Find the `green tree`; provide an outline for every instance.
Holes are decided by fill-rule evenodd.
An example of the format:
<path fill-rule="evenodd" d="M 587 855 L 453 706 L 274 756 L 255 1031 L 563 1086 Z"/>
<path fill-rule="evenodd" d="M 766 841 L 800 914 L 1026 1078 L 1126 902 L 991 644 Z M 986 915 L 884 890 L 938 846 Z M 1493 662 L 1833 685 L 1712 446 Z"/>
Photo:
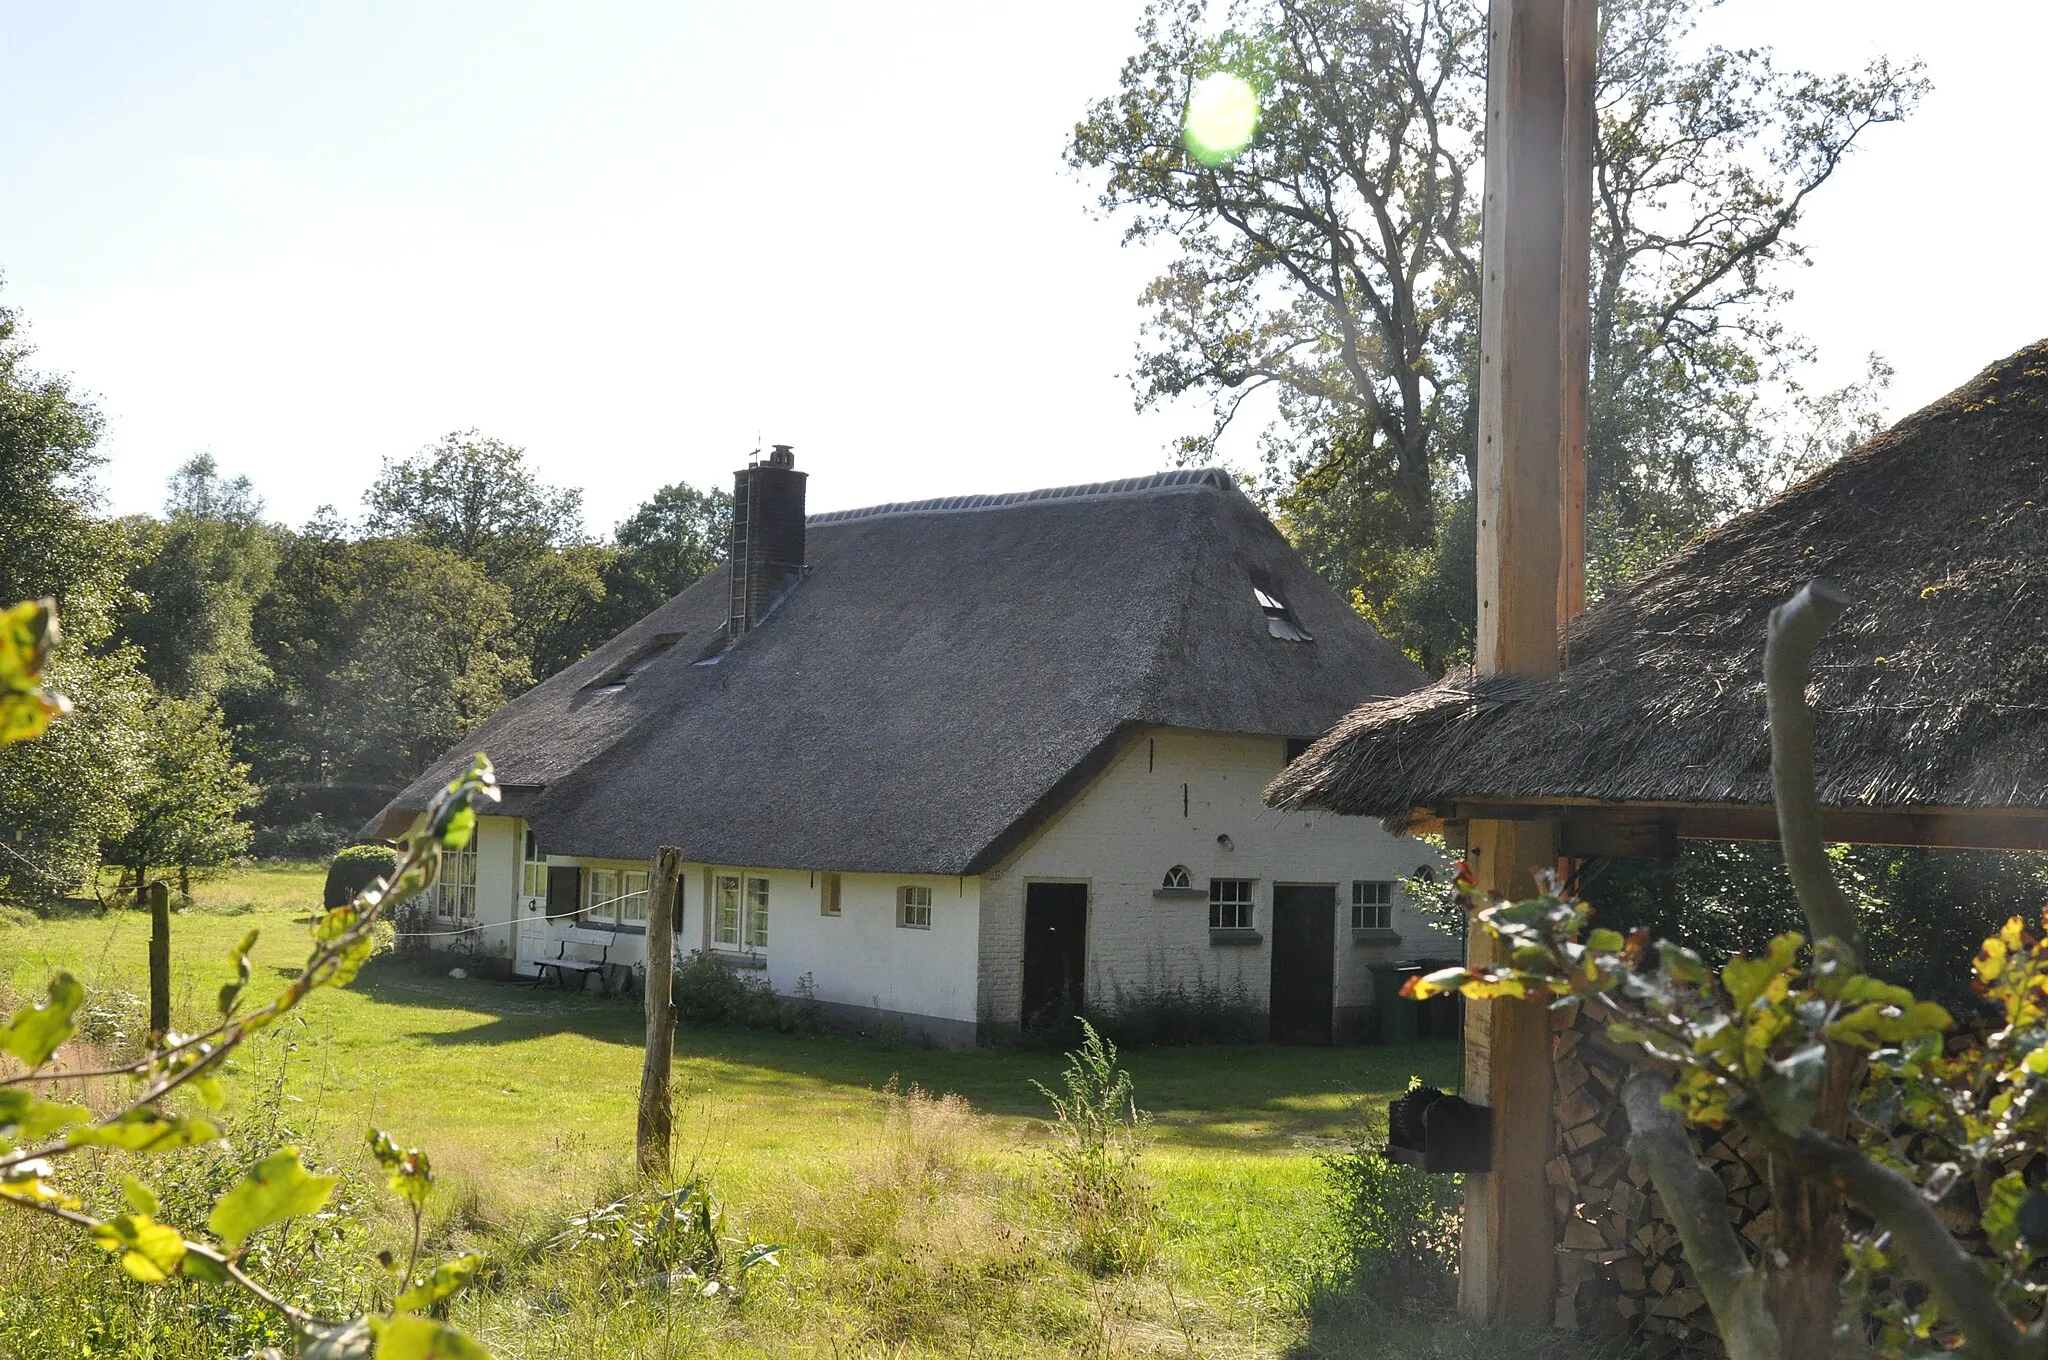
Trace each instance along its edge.
<path fill-rule="evenodd" d="M 125 790 L 140 768 L 139 725 L 150 695 L 137 652 L 107 647 L 113 617 L 123 598 L 128 542 L 114 527 L 95 517 L 100 415 L 59 377 L 35 372 L 17 313 L 0 307 L 0 598 L 54 597 L 67 620 L 67 637 L 49 661 L 49 677 L 73 704 L 73 713 L 42 740 L 0 747 L 0 891 L 17 900 L 73 891 L 96 870 L 101 840 L 124 829 L 128 817 Z"/>
<path fill-rule="evenodd" d="M 272 586 L 254 610 L 254 633 L 275 677 L 264 689 L 228 699 L 229 718 L 268 797 L 265 823 L 297 822 L 316 814 L 346 826 L 368 814 L 532 680 L 507 589 L 456 553 L 407 538 L 350 539 L 330 518 L 281 535 L 280 561 Z"/>
<path fill-rule="evenodd" d="M 593 621 L 601 618 L 609 551 L 586 540 L 581 520 L 581 490 L 546 485 L 527 464 L 525 450 L 471 430 L 452 433 L 408 458 L 389 460 L 365 499 L 375 535 L 404 536 L 467 560 L 510 593 L 521 651 L 537 679 L 577 659 L 604 635 L 590 636 Z"/>
<path fill-rule="evenodd" d="M 21 320 L 17 312 L 0 306 L 0 597 L 9 600 L 49 596 L 58 599 L 72 642 L 95 645 L 104 639 L 120 593 L 127 552 L 121 534 L 94 516 L 98 497 L 91 478 L 102 460 L 95 447 L 104 422 L 96 409 L 73 393 L 66 379 L 31 369 L 32 350 L 23 337 Z"/>
<path fill-rule="evenodd" d="M 674 483 L 658 490 L 615 529 L 616 554 L 604 572 L 606 637 L 644 616 L 715 568 L 726 551 L 732 512 L 731 495 L 719 490 L 701 491 L 685 483 Z"/>
<path fill-rule="evenodd" d="M 181 870 L 222 865 L 248 849 L 251 828 L 241 818 L 257 797 L 245 765 L 235 762 L 230 738 L 218 708 L 210 702 L 164 695 L 148 705 L 142 726 L 142 745 L 138 768 L 125 789 L 126 824 L 118 836 L 108 839 L 107 856 L 131 870 L 137 885 L 147 881 L 150 868 L 176 866 Z"/>
<path fill-rule="evenodd" d="M 136 517 L 124 522 L 137 558 L 126 579 L 131 592 L 119 616 L 120 635 L 141 649 L 152 681 L 168 693 L 212 699 L 228 689 L 260 684 L 269 674 L 250 631 L 254 604 L 267 588 L 276 565 L 275 542 L 261 515 L 263 507 L 246 476 L 224 479 L 211 455 L 196 454 L 171 476 L 163 520 Z"/>
<path fill-rule="evenodd" d="M 132 821 L 129 798 L 145 771 L 143 731 L 153 695 L 133 650 L 97 654 L 67 641 L 49 664 L 48 679 L 72 704 L 72 712 L 37 741 L 0 746 L 0 896 L 22 903 L 74 892 L 98 871 L 103 844 L 124 835 Z"/>
<path fill-rule="evenodd" d="M 524 450 L 471 430 L 452 433 L 408 458 L 388 460 L 366 497 L 375 536 L 407 536 L 480 564 L 501 578 L 531 557 L 582 538 L 580 490 L 548 487 L 527 467 Z"/>
<path fill-rule="evenodd" d="M 1215 23 L 1204 0 L 1162 0 L 1148 9 L 1116 93 L 1091 105 L 1068 144 L 1069 163 L 1099 184 L 1099 210 L 1125 224 L 1125 241 L 1166 243 L 1176 254 L 1147 292 L 1135 382 L 1141 406 L 1196 395 L 1211 403 L 1209 428 L 1181 443 L 1184 459 L 1205 459 L 1251 397 L 1271 398 L 1273 418 L 1262 435 L 1266 493 L 1314 560 L 1388 634 L 1434 668 L 1468 651 L 1474 605 L 1467 580 L 1475 427 L 1478 198 L 1485 67 L 1483 8 L 1471 0 L 1243 0 Z M 1805 347 L 1776 321 L 1784 268 L 1803 258 L 1794 233 L 1802 209 L 1870 125 L 1903 118 L 1923 88 L 1915 71 L 1876 61 L 1855 77 L 1778 72 L 1765 49 L 1681 54 L 1704 0 L 1617 0 L 1601 7 L 1593 298 L 1595 339 L 1588 458 L 1589 501 L 1606 532 L 1593 540 L 1596 554 L 1649 535 L 1663 542 L 1695 532 L 1752 493 L 1764 469 L 1784 462 L 1759 382 L 1775 378 L 1782 408 Z M 1211 166 L 1183 146 L 1183 113 L 1193 81 L 1218 69 L 1240 74 L 1259 92 L 1262 123 L 1237 159 Z"/>

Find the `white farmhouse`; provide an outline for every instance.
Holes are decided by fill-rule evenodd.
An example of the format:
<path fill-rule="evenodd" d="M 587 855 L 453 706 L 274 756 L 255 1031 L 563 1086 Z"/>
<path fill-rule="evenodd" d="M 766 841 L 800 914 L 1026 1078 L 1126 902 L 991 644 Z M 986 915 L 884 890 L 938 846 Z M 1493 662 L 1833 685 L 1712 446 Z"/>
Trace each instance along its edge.
<path fill-rule="evenodd" d="M 582 660 L 509 704 L 393 800 L 371 827 L 393 837 L 476 750 L 491 755 L 506 797 L 436 893 L 435 928 L 526 976 L 552 959 L 642 963 L 649 860 L 663 844 L 684 850 L 677 945 L 764 974 L 778 994 L 806 988 L 838 1019 L 895 1026 L 946 1045 L 1175 982 L 1239 987 L 1270 1014 L 1274 1036 L 1324 1042 L 1368 1031 L 1374 966 L 1456 953 L 1404 899 L 1397 883 L 1432 858 L 1421 844 L 1345 817 L 1266 809 L 1261 792 L 1300 748 L 1363 700 L 1411 691 L 1423 678 L 1322 582 L 1222 472 L 1180 471 L 1110 483 L 804 515 L 805 476 L 782 447 L 738 474 L 730 561 Z"/>

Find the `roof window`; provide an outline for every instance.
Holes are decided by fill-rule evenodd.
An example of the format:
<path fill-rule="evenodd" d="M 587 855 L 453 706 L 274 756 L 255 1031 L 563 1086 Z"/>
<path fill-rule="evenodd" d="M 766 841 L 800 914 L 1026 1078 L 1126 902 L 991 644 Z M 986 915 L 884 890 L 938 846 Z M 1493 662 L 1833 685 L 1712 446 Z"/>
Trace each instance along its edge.
<path fill-rule="evenodd" d="M 622 664 L 584 687 L 592 692 L 609 694 L 621 692 L 630 681 L 676 644 L 682 635 L 678 633 L 664 633 L 656 636 L 654 640 L 634 653 Z"/>
<path fill-rule="evenodd" d="M 1280 640 L 1298 643 L 1312 642 L 1313 638 L 1299 623 L 1270 580 L 1255 573 L 1253 579 L 1253 594 L 1265 617 L 1269 635 Z"/>

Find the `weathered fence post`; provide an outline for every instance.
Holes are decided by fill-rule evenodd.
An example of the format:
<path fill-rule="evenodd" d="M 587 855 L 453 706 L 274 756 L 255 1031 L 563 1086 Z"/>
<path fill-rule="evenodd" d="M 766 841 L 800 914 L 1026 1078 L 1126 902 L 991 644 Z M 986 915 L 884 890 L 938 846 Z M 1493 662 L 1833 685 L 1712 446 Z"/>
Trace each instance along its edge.
<path fill-rule="evenodd" d="M 149 981 L 149 1028 L 151 1040 L 156 1041 L 168 1032 L 170 1023 L 169 904 L 169 886 L 161 880 L 155 880 L 139 890 L 139 894 L 147 901 L 151 918 L 151 931 L 148 953 Z"/>
<path fill-rule="evenodd" d="M 666 1178 L 670 1170 L 672 1119 L 670 1086 L 675 1020 L 673 988 L 674 911 L 680 892 L 681 851 L 674 847 L 661 847 L 652 866 L 646 942 L 647 949 L 645 989 L 646 1042 L 636 1135 L 636 1161 L 639 1172 L 646 1177 Z"/>

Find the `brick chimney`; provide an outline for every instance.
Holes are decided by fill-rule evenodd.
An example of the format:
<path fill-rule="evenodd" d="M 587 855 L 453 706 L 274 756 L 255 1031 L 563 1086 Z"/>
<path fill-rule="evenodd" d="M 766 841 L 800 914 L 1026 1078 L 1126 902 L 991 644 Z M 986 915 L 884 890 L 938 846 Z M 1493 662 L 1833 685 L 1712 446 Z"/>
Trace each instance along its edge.
<path fill-rule="evenodd" d="M 727 643 L 735 641 L 763 618 L 775 600 L 801 577 L 805 564 L 805 503 L 807 474 L 795 470 L 792 448 L 778 443 L 763 460 L 757 453 L 748 466 L 736 472 L 729 559 L 731 569 Z"/>

